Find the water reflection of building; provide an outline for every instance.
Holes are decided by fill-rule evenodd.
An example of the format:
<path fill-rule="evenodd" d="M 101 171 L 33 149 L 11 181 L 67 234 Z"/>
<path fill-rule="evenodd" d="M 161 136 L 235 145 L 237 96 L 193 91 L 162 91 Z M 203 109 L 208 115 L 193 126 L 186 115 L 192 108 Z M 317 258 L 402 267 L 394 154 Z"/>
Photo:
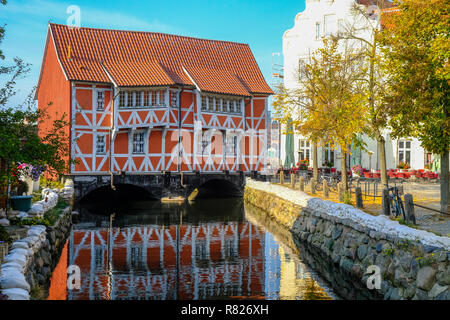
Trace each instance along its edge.
<path fill-rule="evenodd" d="M 264 233 L 249 222 L 231 222 L 227 223 L 206 223 L 199 225 L 174 225 L 166 227 L 158 225 L 107 229 L 75 230 L 69 242 L 69 264 L 77 264 L 81 270 L 81 290 L 68 291 L 68 299 L 198 299 L 247 296 L 264 290 Z"/>
<path fill-rule="evenodd" d="M 293 255 L 286 250 L 284 246 L 280 245 L 279 247 L 280 267 L 280 292 L 279 290 L 280 299 L 287 300 L 307 300 L 332 299 L 311 276 L 307 270 L 305 265 L 293 257 Z"/>

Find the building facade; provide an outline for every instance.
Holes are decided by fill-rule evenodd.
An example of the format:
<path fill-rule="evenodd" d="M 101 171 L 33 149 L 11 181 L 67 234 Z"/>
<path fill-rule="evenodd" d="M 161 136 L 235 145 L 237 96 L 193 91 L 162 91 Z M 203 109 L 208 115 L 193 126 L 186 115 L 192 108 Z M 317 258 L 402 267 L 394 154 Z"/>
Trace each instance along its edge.
<path fill-rule="evenodd" d="M 363 26 L 368 21 L 352 11 L 355 2 L 373 18 L 371 22 L 374 26 L 378 25 L 375 1 L 369 0 L 306 0 L 306 9 L 296 15 L 293 28 L 286 31 L 283 36 L 284 74 L 284 84 L 286 88 L 293 88 L 299 85 L 296 79 L 298 68 L 308 61 L 313 53 L 323 45 L 322 38 L 345 30 L 347 26 Z M 395 169 L 400 162 L 405 161 L 409 163 L 412 169 L 421 169 L 428 165 L 436 164 L 438 157 L 433 155 L 422 148 L 419 141 L 415 138 L 406 137 L 399 139 L 392 139 L 387 130 L 384 134 L 386 142 L 386 153 L 387 169 Z M 362 137 L 367 145 L 367 151 L 354 150 L 351 155 L 347 157 L 347 165 L 361 164 L 362 168 L 379 170 L 377 142 L 369 137 Z M 339 147 L 335 150 L 325 147 L 318 147 L 318 167 L 325 166 L 327 162 L 331 162 L 336 169 L 340 171 L 341 163 L 341 151 Z M 312 147 L 309 141 L 300 135 L 295 135 L 294 141 L 294 155 L 297 162 L 304 159 L 312 160 Z M 365 39 L 370 39 L 371 35 L 370 28 L 359 28 L 358 36 Z M 285 135 L 282 135 L 281 148 L 281 159 L 283 164 L 286 156 L 285 151 Z"/>
<path fill-rule="evenodd" d="M 38 127 L 41 132 L 45 132 L 56 118 L 66 113 L 71 121 L 70 127 L 66 128 L 70 141 L 71 174 L 98 174 L 184 172 L 263 171 L 266 160 L 266 143 L 267 99 L 272 92 L 265 81 L 248 45 L 230 42 L 192 38 L 167 34 L 70 27 L 50 23 L 36 96 L 39 109 L 46 109 L 51 118 Z"/>

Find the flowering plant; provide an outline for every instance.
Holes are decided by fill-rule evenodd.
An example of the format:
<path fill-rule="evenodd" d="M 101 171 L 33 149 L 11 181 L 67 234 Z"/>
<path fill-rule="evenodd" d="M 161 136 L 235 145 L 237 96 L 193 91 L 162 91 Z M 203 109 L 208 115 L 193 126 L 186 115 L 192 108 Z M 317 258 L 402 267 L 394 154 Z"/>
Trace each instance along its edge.
<path fill-rule="evenodd" d="M 42 173 L 46 170 L 46 165 L 42 166 L 39 165 L 35 166 L 26 163 L 22 163 L 18 165 L 16 171 L 16 175 L 18 172 L 19 176 L 29 177 L 35 181 L 37 181 Z"/>
<path fill-rule="evenodd" d="M 305 159 L 306 160 L 301 160 L 297 163 L 297 167 L 298 166 L 300 170 L 307 170 L 309 165 L 309 160 Z"/>
<path fill-rule="evenodd" d="M 352 172 L 360 176 L 363 174 L 363 168 L 359 165 L 354 165 L 352 168 Z"/>
<path fill-rule="evenodd" d="M 398 169 L 409 169 L 410 167 L 410 166 L 407 162 L 401 161 L 397 166 Z"/>

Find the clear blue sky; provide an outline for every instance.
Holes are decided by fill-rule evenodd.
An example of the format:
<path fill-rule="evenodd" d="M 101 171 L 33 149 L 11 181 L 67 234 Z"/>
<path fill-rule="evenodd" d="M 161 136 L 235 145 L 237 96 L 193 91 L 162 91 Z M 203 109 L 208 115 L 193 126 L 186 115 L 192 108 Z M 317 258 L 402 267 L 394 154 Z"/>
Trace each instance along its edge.
<path fill-rule="evenodd" d="M 296 14 L 304 9 L 304 0 L 291 1 L 261 0 L 233 0 L 221 1 L 209 0 L 145 1 L 129 0 L 89 1 L 23 0 L 8 0 L 7 6 L 0 6 L 0 24 L 6 24 L 6 37 L 1 47 L 7 59 L 1 65 L 11 62 L 14 57 L 19 57 L 32 64 L 32 69 L 29 75 L 18 83 L 19 92 L 11 103 L 22 103 L 32 88 L 37 83 L 44 48 L 48 22 L 65 24 L 69 15 L 66 12 L 68 5 L 78 5 L 81 10 L 81 26 L 169 33 L 204 38 L 240 42 L 249 44 L 266 80 L 270 84 L 271 78 L 272 52 L 282 52 L 282 35 L 287 29 L 292 28 Z M 0 79 L 0 84 L 4 79 Z"/>

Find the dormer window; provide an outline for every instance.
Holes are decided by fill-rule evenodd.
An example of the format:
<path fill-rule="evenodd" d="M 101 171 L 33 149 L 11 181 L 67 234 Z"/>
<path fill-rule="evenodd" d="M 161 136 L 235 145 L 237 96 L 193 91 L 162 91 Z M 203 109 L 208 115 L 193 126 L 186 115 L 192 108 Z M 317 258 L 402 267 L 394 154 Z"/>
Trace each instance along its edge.
<path fill-rule="evenodd" d="M 160 107 L 166 107 L 166 94 L 170 94 L 165 90 L 146 90 L 144 91 L 121 91 L 119 95 L 119 107 L 124 108 L 137 108 Z M 177 106 L 177 93 L 171 90 L 171 99 L 170 101 L 172 106 Z"/>
<path fill-rule="evenodd" d="M 241 106 L 243 102 L 243 98 L 232 98 L 229 96 L 221 96 L 209 95 L 201 94 L 201 110 L 204 112 L 232 113 L 241 114 Z"/>

